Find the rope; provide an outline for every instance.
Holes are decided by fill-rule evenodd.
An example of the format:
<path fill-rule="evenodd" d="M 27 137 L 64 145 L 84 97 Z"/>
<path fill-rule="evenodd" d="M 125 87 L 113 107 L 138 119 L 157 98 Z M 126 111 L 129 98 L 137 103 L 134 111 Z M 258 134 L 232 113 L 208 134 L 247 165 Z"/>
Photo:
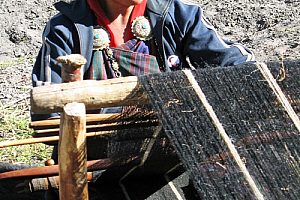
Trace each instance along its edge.
<path fill-rule="evenodd" d="M 209 115 L 211 119 L 217 130 L 227 146 L 231 155 L 243 174 L 246 181 L 249 184 L 250 188 L 255 196 L 257 200 L 264 200 L 264 198 L 251 176 L 249 172 L 238 153 L 237 150 L 232 142 L 218 118 L 212 107 L 207 100 L 205 95 L 198 84 L 195 78 L 190 70 L 183 70 L 184 73 L 187 77 L 192 86 L 202 103 Z"/>
<path fill-rule="evenodd" d="M 273 91 L 284 108 L 293 122 L 299 132 L 300 132 L 300 121 L 298 116 L 294 110 L 293 109 L 291 105 L 274 78 L 270 71 L 265 63 L 261 63 L 259 61 L 256 65 L 257 67 L 268 83 L 270 87 Z"/>

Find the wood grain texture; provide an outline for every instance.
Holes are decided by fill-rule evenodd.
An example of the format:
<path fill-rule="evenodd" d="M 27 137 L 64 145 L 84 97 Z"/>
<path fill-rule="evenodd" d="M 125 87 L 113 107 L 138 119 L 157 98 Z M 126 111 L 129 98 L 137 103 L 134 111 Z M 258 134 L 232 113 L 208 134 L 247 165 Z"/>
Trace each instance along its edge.
<path fill-rule="evenodd" d="M 131 76 L 133 77 L 127 77 L 121 78 L 102 81 L 88 80 L 83 81 L 66 83 L 50 85 L 48 86 L 36 87 L 31 90 L 31 101 L 30 103 L 32 112 L 39 114 L 44 114 L 62 111 L 63 106 L 69 103 L 73 102 L 84 103 L 87 110 L 92 110 L 106 107 L 115 106 L 146 104 L 148 102 L 148 98 L 141 88 L 137 81 L 137 77 Z"/>
<path fill-rule="evenodd" d="M 60 179 L 59 183 L 60 185 L 59 192 L 59 196 L 61 200 L 66 200 L 70 199 L 75 200 L 75 199 L 86 200 L 88 199 L 88 185 L 86 173 L 87 173 L 87 164 L 86 141 L 86 117 L 85 112 L 86 112 L 84 104 L 80 103 L 68 103 L 64 108 L 62 115 L 60 129 L 60 136 L 58 148 L 59 171 Z"/>
<path fill-rule="evenodd" d="M 87 61 L 82 55 L 78 54 L 70 54 L 72 55 L 60 56 L 56 59 L 58 64 L 62 64 L 61 73 L 61 77 L 64 83 L 65 82 L 69 82 L 82 81 L 83 79 L 83 68 Z"/>

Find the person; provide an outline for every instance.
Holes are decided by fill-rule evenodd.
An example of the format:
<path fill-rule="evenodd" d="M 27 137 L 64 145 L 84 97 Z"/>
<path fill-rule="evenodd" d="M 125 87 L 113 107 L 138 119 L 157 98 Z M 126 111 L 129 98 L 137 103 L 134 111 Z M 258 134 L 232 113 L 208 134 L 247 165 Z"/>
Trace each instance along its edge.
<path fill-rule="evenodd" d="M 36 59 L 36 62 L 33 68 L 32 79 L 34 86 L 39 86 L 48 82 L 57 83 L 61 83 L 60 70 L 60 66 L 56 64 L 56 58 L 61 55 L 76 54 L 82 54 L 87 60 L 84 69 L 85 79 L 103 79 L 116 77 L 106 62 L 104 68 L 105 73 L 101 76 L 98 74 L 91 75 L 95 72 L 97 67 L 101 67 L 99 63 L 94 66 L 96 54 L 112 64 L 116 53 L 112 56 L 107 55 L 106 46 L 102 47 L 97 46 L 96 37 L 109 37 L 109 48 L 124 48 L 122 55 L 128 50 L 137 54 L 136 59 L 150 59 L 154 58 L 158 64 L 159 68 L 155 65 L 154 69 L 144 67 L 137 72 L 133 70 L 138 75 L 148 72 L 160 72 L 178 70 L 185 68 L 190 68 L 188 62 L 196 68 L 205 67 L 211 65 L 227 66 L 240 64 L 245 62 L 254 61 L 254 56 L 252 52 L 240 44 L 223 40 L 212 25 L 205 18 L 202 10 L 199 6 L 186 4 L 178 0 L 77 0 L 70 3 L 60 2 L 56 3 L 55 6 L 59 13 L 48 22 L 43 33 L 43 45 Z M 130 75 L 130 69 L 122 75 Z M 137 26 L 131 26 L 134 21 Z M 105 51 L 100 55 L 99 51 Z M 142 67 L 144 63 L 138 67 Z M 119 71 L 127 71 L 123 69 Z"/>
<path fill-rule="evenodd" d="M 34 87 L 50 84 L 61 83 L 61 66 L 57 63 L 56 58 L 63 55 L 80 54 L 88 60 L 84 67 L 84 79 L 102 80 L 134 75 L 136 76 L 180 70 L 187 68 L 203 68 L 211 66 L 219 66 L 224 67 L 256 61 L 253 53 L 243 45 L 222 39 L 215 29 L 204 16 L 202 8 L 198 6 L 185 3 L 179 0 L 76 0 L 69 3 L 61 1 L 55 4 L 58 14 L 50 19 L 43 32 L 43 44 L 36 59 L 32 73 L 32 82 Z M 49 115 L 39 115 L 32 113 L 32 120 L 44 119 L 57 114 L 53 113 Z M 107 108 L 102 110 L 103 113 L 112 112 L 120 112 L 119 108 Z"/>

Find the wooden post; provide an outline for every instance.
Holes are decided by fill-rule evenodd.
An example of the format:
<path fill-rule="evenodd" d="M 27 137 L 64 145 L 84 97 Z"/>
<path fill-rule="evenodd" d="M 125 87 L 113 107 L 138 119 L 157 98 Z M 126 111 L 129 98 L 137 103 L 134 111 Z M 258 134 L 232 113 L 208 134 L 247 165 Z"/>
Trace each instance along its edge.
<path fill-rule="evenodd" d="M 72 102 L 67 104 L 64 106 L 61 118 L 60 127 L 58 151 L 59 167 L 59 185 L 60 183 L 59 192 L 60 200 L 87 200 L 88 198 L 87 166 L 86 137 L 85 135 L 86 131 L 86 109 L 84 104 Z M 74 54 L 75 55 L 61 56 L 57 58 L 58 63 L 62 63 L 62 70 L 61 74 L 63 82 L 68 82 L 83 81 L 83 66 L 87 60 L 80 55 Z"/>
<path fill-rule="evenodd" d="M 62 56 L 58 57 L 57 60 L 58 63 L 62 64 L 61 76 L 64 83 L 69 82 L 82 81 L 83 79 L 83 67 L 85 63 L 86 65 L 86 59 L 82 56 L 78 54 L 70 54 L 72 55 Z"/>
<path fill-rule="evenodd" d="M 86 142 L 85 131 L 86 121 L 85 108 L 84 104 L 80 103 L 68 103 L 64 108 L 61 119 L 60 137 L 59 144 L 59 153 L 58 157 L 59 161 L 60 186 L 59 191 L 60 200 L 78 200 L 87 200 L 88 198 L 87 178 L 86 175 L 87 171 L 86 148 Z"/>

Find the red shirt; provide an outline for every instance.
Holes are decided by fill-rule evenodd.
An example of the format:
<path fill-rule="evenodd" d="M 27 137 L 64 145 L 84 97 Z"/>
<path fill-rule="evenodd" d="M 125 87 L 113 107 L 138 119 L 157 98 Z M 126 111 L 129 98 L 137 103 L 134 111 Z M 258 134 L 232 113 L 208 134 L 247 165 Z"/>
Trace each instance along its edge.
<path fill-rule="evenodd" d="M 105 14 L 103 10 L 98 1 L 99 0 L 87 0 L 87 2 L 89 6 L 94 13 L 96 17 L 98 25 L 102 26 L 109 32 L 110 36 L 110 47 L 115 47 L 117 46 L 114 38 L 114 34 L 111 30 L 109 26 L 111 22 L 110 21 Z M 130 22 L 130 27 L 133 21 L 136 17 L 143 16 L 146 8 L 147 0 L 144 0 L 141 4 L 135 5 L 133 10 L 131 14 L 129 24 Z M 132 31 L 131 33 L 131 29 L 129 29 L 127 33 L 125 34 L 129 35 L 130 39 L 134 37 Z"/>

